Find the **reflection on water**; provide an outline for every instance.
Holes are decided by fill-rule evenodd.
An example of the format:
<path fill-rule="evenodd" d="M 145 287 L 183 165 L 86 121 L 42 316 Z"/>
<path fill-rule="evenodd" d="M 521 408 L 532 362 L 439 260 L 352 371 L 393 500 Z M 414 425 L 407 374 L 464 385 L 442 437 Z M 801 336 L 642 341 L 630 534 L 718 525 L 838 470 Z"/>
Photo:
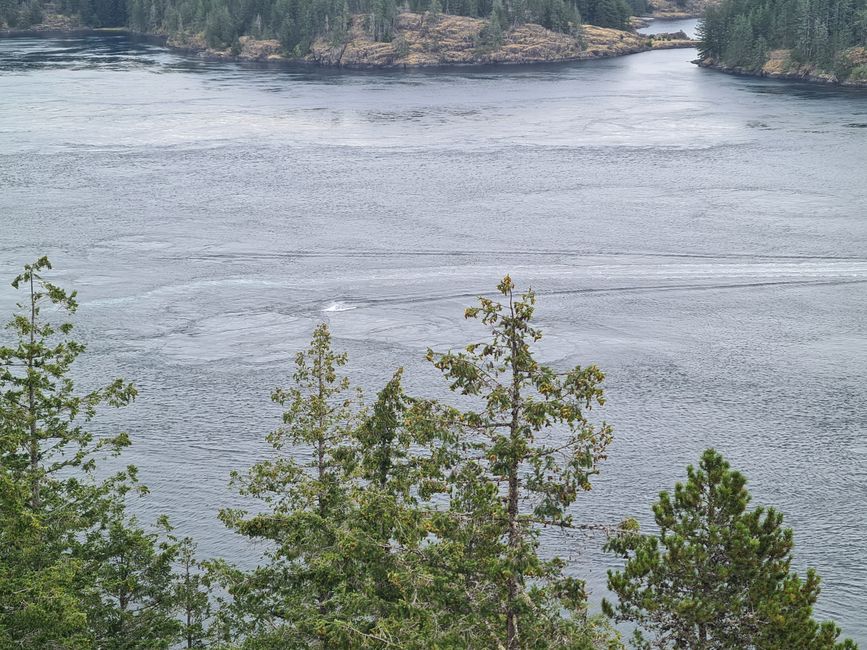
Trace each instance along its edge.
<path fill-rule="evenodd" d="M 607 371 L 609 400 L 603 415 L 616 426 L 616 440 L 597 487 L 576 505 L 576 517 L 610 523 L 635 514 L 648 525 L 650 503 L 713 444 L 749 476 L 756 502 L 779 507 L 796 531 L 798 564 L 815 566 L 824 578 L 821 612 L 836 617 L 850 636 L 867 643 L 867 523 L 865 454 L 867 422 L 867 129 L 867 93 L 721 75 L 690 65 L 694 50 L 671 50 L 579 64 L 353 74 L 307 67 L 222 64 L 177 55 L 153 44 L 115 37 L 0 39 L 0 274 L 10 279 L 21 264 L 45 252 L 54 260 L 59 280 L 81 290 L 80 331 L 90 344 L 81 379 L 89 385 L 120 373 L 136 381 L 141 397 L 132 409 L 103 417 L 98 426 L 128 428 L 136 441 L 129 455 L 153 490 L 144 513 L 168 512 L 182 531 L 200 537 L 202 552 L 249 559 L 249 548 L 221 528 L 213 513 L 238 501 L 226 488 L 228 470 L 249 465 L 264 454 L 263 435 L 279 423 L 268 393 L 288 379 L 290 359 L 320 319 L 331 321 L 339 345 L 349 351 L 356 380 L 372 392 L 402 363 L 412 392 L 445 396 L 445 387 L 421 360 L 426 346 L 457 346 L 479 335 L 460 316 L 474 294 L 489 291 L 504 272 L 540 291 L 541 357 L 558 366 L 596 361 Z M 600 597 L 607 563 L 598 541 L 549 535 L 544 542 L 572 560 Z M 2 289 L 0 310 L 8 314 L 15 296 Z"/>

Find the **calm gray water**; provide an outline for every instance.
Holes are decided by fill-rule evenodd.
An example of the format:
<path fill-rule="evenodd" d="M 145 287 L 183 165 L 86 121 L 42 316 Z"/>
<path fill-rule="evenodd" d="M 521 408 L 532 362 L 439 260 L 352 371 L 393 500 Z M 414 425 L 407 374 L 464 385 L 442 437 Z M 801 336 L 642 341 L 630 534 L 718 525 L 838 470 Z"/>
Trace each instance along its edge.
<path fill-rule="evenodd" d="M 651 35 L 661 33 L 675 33 L 682 30 L 689 38 L 697 38 L 698 19 L 672 20 L 666 20 L 654 19 L 645 27 L 638 29 L 639 33 Z"/>
<path fill-rule="evenodd" d="M 401 364 L 413 393 L 443 396 L 444 385 L 422 360 L 424 348 L 462 345 L 480 334 L 460 316 L 473 295 L 490 290 L 505 272 L 538 290 L 543 359 L 557 367 L 596 361 L 608 374 L 605 416 L 616 428 L 616 440 L 595 489 L 575 505 L 578 520 L 611 523 L 631 514 L 650 524 L 650 504 L 713 444 L 748 475 L 755 502 L 781 508 L 796 534 L 798 566 L 815 566 L 825 580 L 820 613 L 837 618 L 848 635 L 867 643 L 867 234 L 867 93 L 732 77 L 692 67 L 693 50 L 658 51 L 619 59 L 558 66 L 365 74 L 207 63 L 118 38 L 0 39 L 0 276 L 11 279 L 22 263 L 49 253 L 61 282 L 80 290 L 79 333 L 90 345 L 80 376 L 88 386 L 119 374 L 136 381 L 142 395 L 134 407 L 99 419 L 100 431 L 124 426 L 136 441 L 126 460 L 137 463 L 153 492 L 138 508 L 149 516 L 166 511 L 182 532 L 197 535 L 203 554 L 250 559 L 250 549 L 220 527 L 215 510 L 237 502 L 226 485 L 230 469 L 246 467 L 268 453 L 262 438 L 280 419 L 267 397 L 290 373 L 290 360 L 319 320 L 328 319 L 358 383 L 373 391 Z M 600 540 L 545 537 L 548 548 L 570 557 L 600 598 L 609 559 L 598 551 Z M 0 288 L 0 310 L 9 314 L 16 296 Z"/>

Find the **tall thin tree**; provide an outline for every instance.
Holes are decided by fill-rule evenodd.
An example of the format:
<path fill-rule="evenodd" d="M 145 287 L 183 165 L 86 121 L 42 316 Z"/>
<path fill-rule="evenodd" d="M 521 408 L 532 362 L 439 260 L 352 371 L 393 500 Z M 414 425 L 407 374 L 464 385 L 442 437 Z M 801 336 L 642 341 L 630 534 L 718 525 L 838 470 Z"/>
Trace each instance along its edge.
<path fill-rule="evenodd" d="M 538 553 L 538 529 L 542 526 L 574 526 L 568 509 L 581 491 L 589 490 L 591 477 L 598 472 L 612 435 L 610 426 L 590 422 L 589 410 L 604 403 L 602 387 L 603 374 L 596 366 L 576 367 L 560 372 L 537 361 L 533 347 L 543 336 L 533 323 L 535 295 L 531 290 L 518 297 L 509 275 L 496 286 L 504 302 L 481 297 L 478 306 L 466 309 L 466 318 L 480 320 L 490 331 L 487 341 L 468 345 L 463 352 L 437 353 L 429 349 L 427 358 L 446 376 L 452 390 L 473 399 L 474 407 L 450 412 L 451 421 L 464 432 L 467 455 L 463 469 L 457 472 L 452 498 L 453 509 L 467 508 L 473 530 L 496 534 L 498 539 L 484 539 L 484 566 L 489 580 L 482 580 L 481 592 L 491 594 L 501 576 L 506 586 L 501 611 L 505 623 L 501 638 L 508 650 L 530 645 L 542 621 L 559 619 L 540 615 L 559 608 L 551 602 L 561 597 L 573 608 L 583 603 L 583 584 L 562 576 L 562 560 L 543 560 Z"/>

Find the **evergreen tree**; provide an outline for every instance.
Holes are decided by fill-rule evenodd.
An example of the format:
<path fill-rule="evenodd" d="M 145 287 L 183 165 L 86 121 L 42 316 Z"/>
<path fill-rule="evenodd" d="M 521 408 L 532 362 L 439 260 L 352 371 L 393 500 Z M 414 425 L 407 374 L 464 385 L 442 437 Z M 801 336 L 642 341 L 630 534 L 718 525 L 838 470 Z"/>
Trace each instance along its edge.
<path fill-rule="evenodd" d="M 708 7 L 699 28 L 701 58 L 705 61 L 757 71 L 762 68 L 771 50 L 784 50 L 790 63 L 811 65 L 837 73 L 839 78 L 844 79 L 855 66 L 849 49 L 864 43 L 863 34 L 859 28 L 859 17 L 867 8 L 867 0 L 723 0 Z"/>
<path fill-rule="evenodd" d="M 498 13 L 495 11 L 490 17 L 487 24 L 482 30 L 480 34 L 481 44 L 488 48 L 495 49 L 500 47 L 503 42 L 503 28 L 500 20 L 506 16 L 504 11 Z"/>
<path fill-rule="evenodd" d="M 4 462 L 0 467 L 0 647 L 24 650 L 47 647 L 62 647 L 74 650 L 89 648 L 90 644 L 85 613 L 75 591 L 75 579 L 80 569 L 78 561 L 58 553 L 48 552 L 45 547 L 44 527 L 39 516 L 31 511 L 27 504 L 28 489 L 17 478 Z M 8 458 L 9 449 L 2 449 L 4 461 Z"/>
<path fill-rule="evenodd" d="M 89 636 L 85 608 L 76 591 L 83 560 L 72 553 L 78 538 L 93 527 L 110 502 L 108 495 L 114 482 L 123 481 L 123 476 L 101 483 L 93 478 L 97 458 L 103 453 L 117 453 L 130 442 L 126 434 L 98 438 L 85 428 L 99 405 L 124 406 L 134 398 L 136 389 L 119 378 L 102 389 L 79 395 L 69 374 L 74 361 L 84 350 L 84 346 L 70 338 L 71 323 L 52 323 L 42 313 L 47 306 L 72 315 L 77 307 L 76 296 L 47 281 L 42 274 L 52 267 L 46 257 L 24 267 L 11 284 L 28 295 L 7 327 L 16 339 L 11 346 L 0 346 L 0 483 L 4 492 L 3 506 L 9 514 L 3 520 L 2 571 L 0 578 L 0 639 L 5 634 L 21 647 L 37 647 L 68 639 L 71 647 L 84 646 Z"/>
<path fill-rule="evenodd" d="M 630 14 L 629 6 L 622 0 L 595 0 L 590 3 L 592 8 L 586 16 L 592 16 L 589 20 L 592 24 L 617 29 L 625 29 L 628 25 L 628 21 Z"/>
<path fill-rule="evenodd" d="M 11 346 L 0 346 L 0 537 L 0 646 L 12 648 L 167 648 L 177 640 L 171 579 L 172 545 L 142 531 L 125 513 L 125 497 L 131 490 L 146 491 L 137 484 L 135 468 L 131 466 L 105 479 L 96 478 L 98 459 L 117 454 L 130 443 L 127 434 L 97 436 L 87 428 L 101 405 L 122 407 L 137 395 L 133 386 L 120 379 L 92 392 L 79 394 L 71 377 L 74 363 L 86 348 L 71 337 L 73 326 L 68 322 L 57 323 L 45 316 L 45 311 L 70 315 L 77 309 L 76 293 L 63 290 L 43 277 L 52 264 L 44 257 L 26 267 L 12 284 L 28 296 L 8 326 L 15 339 Z"/>
<path fill-rule="evenodd" d="M 740 15 L 735 18 L 733 25 L 731 37 L 727 43 L 724 50 L 723 55 L 728 64 L 738 67 L 752 67 L 764 62 L 757 62 L 754 55 L 754 42 L 753 33 L 750 21 L 745 15 Z"/>
<path fill-rule="evenodd" d="M 437 583 L 448 578 L 431 559 L 437 540 L 431 536 L 436 496 L 446 493 L 446 469 L 456 462 L 453 439 L 437 425 L 435 403 L 409 398 L 401 386 L 402 370 L 398 370 L 379 394 L 369 415 L 355 433 L 356 444 L 347 466 L 351 477 L 350 496 L 353 506 L 340 528 L 341 548 L 346 554 L 344 611 L 353 615 L 346 620 L 347 647 L 381 647 L 424 648 L 450 645 L 451 611 L 444 607 Z"/>
<path fill-rule="evenodd" d="M 224 510 L 220 516 L 227 526 L 248 538 L 271 542 L 265 564 L 247 574 L 223 563 L 215 566 L 234 601 L 222 613 L 246 648 L 329 647 L 340 640 L 340 598 L 345 569 L 338 548 L 340 525 L 349 514 L 350 503 L 345 478 L 345 460 L 357 417 L 355 400 L 347 378 L 338 374 L 348 356 L 332 351 L 330 329 L 324 323 L 315 329 L 310 347 L 296 356 L 293 387 L 275 390 L 271 399 L 285 409 L 282 426 L 267 437 L 276 453 L 274 458 L 256 463 L 247 474 L 233 473 L 233 481 L 243 495 L 261 500 L 265 510 L 252 514 L 237 510 Z M 297 450 L 302 445 L 309 460 L 299 460 L 282 452 Z"/>
<path fill-rule="evenodd" d="M 407 648 L 427 648 L 439 638 L 450 613 L 442 609 L 432 585 L 436 571 L 426 560 L 431 540 L 432 497 L 446 491 L 445 467 L 455 460 L 452 445 L 432 414 L 435 404 L 406 397 L 401 386 L 402 371 L 398 371 L 378 396 L 370 414 L 362 418 L 347 378 L 337 375 L 347 356 L 333 352 L 327 325 L 316 328 L 310 348 L 297 356 L 293 388 L 274 391 L 273 399 L 286 408 L 283 427 L 268 438 L 276 450 L 298 454 L 305 445 L 311 460 L 304 464 L 284 457 L 259 463 L 245 476 L 235 475 L 243 494 L 264 500 L 265 511 L 251 516 L 234 510 L 221 514 L 227 525 L 248 536 L 273 542 L 264 565 L 247 574 L 220 562 L 212 566 L 232 596 L 218 616 L 223 639 L 253 648 L 324 647 L 380 648 L 391 645 Z"/>
<path fill-rule="evenodd" d="M 95 647 L 107 650 L 169 650 L 180 638 L 181 624 L 176 614 L 175 590 L 173 566 L 177 559 L 179 547 L 168 535 L 170 528 L 164 518 L 158 523 L 162 533 L 145 531 L 134 518 L 127 518 L 119 501 L 111 508 L 102 525 L 89 534 L 82 548 L 87 571 L 79 587 L 82 594 L 91 595 L 87 610 Z"/>
<path fill-rule="evenodd" d="M 508 13 L 503 4 L 502 0 L 494 0 L 491 13 L 490 19 L 492 27 L 499 29 L 500 33 L 508 27 Z"/>
<path fill-rule="evenodd" d="M 177 546 L 177 559 L 176 564 L 178 568 L 174 581 L 174 600 L 180 615 L 181 627 L 180 638 L 185 648 L 198 648 L 207 647 L 210 636 L 209 622 L 212 616 L 210 581 L 205 566 L 196 559 L 197 546 L 192 538 L 186 536 Z"/>
<path fill-rule="evenodd" d="M 697 469 L 688 466 L 686 484 L 677 483 L 673 495 L 663 491 L 653 509 L 659 535 L 641 535 L 636 532 L 612 538 L 607 547 L 628 559 L 622 571 L 609 571 L 608 587 L 618 598 L 616 605 L 604 601 L 602 609 L 619 621 L 631 621 L 637 625 L 636 642 L 639 647 L 688 648 L 699 650 L 729 650 L 734 649 L 781 650 L 788 647 L 804 650 L 855 649 L 852 641 L 837 642 L 840 631 L 832 622 L 817 623 L 811 613 L 819 593 L 819 578 L 811 569 L 803 580 L 791 571 L 793 540 L 792 530 L 782 527 L 782 515 L 773 509 L 758 507 L 748 511 L 750 498 L 743 475 L 730 469 L 728 463 L 714 450 L 706 450 Z"/>
<path fill-rule="evenodd" d="M 460 430 L 464 456 L 451 481 L 451 506 L 437 532 L 446 542 L 442 549 L 446 561 L 455 565 L 462 579 L 454 583 L 467 591 L 467 606 L 485 622 L 473 630 L 479 645 L 500 645 L 506 648 L 573 645 L 586 634 L 583 582 L 562 575 L 562 559 L 543 560 L 538 553 L 539 526 L 575 526 L 567 510 L 581 491 L 587 490 L 610 441 L 612 432 L 607 425 L 595 426 L 586 417 L 593 406 L 603 403 L 601 371 L 595 366 L 577 367 L 561 374 L 537 361 L 531 348 L 543 335 L 532 323 L 536 295 L 530 291 L 516 298 L 512 281 L 507 275 L 497 287 L 505 303 L 481 297 L 479 306 L 467 309 L 466 318 L 479 319 L 491 332 L 488 341 L 468 345 L 463 352 L 441 354 L 428 350 L 428 359 L 444 374 L 453 390 L 472 399 L 478 408 L 447 411 L 445 421 Z"/>
<path fill-rule="evenodd" d="M 206 41 L 210 47 L 221 48 L 227 47 L 235 40 L 236 36 L 234 24 L 227 7 L 221 6 L 209 14 L 205 26 L 204 33 Z"/>
<path fill-rule="evenodd" d="M 306 55 L 317 38 L 326 38 L 336 47 L 345 41 L 353 21 L 364 25 L 375 40 L 390 41 L 394 39 L 397 14 L 405 9 L 428 14 L 428 19 L 443 13 L 484 18 L 490 21 L 482 40 L 495 43 L 499 40 L 497 22 L 501 31 L 529 22 L 565 33 L 578 32 L 582 16 L 590 23 L 628 30 L 628 15 L 644 10 L 645 0 L 512 0 L 497 7 L 496 0 L 413 0 L 399 5 L 395 0 L 242 0 L 235 2 L 224 0 L 61 0 L 58 4 L 45 0 L 0 0 L 0 20 L 10 26 L 23 26 L 40 18 L 43 10 L 77 16 L 84 24 L 100 27 L 127 26 L 136 32 L 189 37 L 202 37 L 209 48 L 238 52 L 240 36 L 278 39 L 286 55 L 298 57 Z"/>

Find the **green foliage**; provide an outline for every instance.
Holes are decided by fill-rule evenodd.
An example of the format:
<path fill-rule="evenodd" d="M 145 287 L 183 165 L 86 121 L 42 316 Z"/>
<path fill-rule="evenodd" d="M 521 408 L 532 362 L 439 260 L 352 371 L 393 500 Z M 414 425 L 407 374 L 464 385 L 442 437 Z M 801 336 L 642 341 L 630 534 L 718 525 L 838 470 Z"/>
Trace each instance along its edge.
<path fill-rule="evenodd" d="M 240 533 L 272 543 L 263 564 L 247 573 L 220 562 L 213 566 L 232 598 L 220 612 L 225 639 L 251 648 L 298 647 L 576 647 L 618 647 L 618 636 L 602 621 L 587 618 L 583 582 L 563 576 L 564 561 L 539 557 L 536 532 L 541 525 L 575 526 L 565 509 L 587 488 L 610 439 L 610 428 L 589 424 L 585 413 L 601 401 L 601 373 L 594 366 L 559 374 L 535 361 L 530 348 L 542 335 L 532 327 L 533 293 L 516 300 L 508 277 L 499 285 L 508 305 L 485 299 L 467 315 L 480 318 L 492 333 L 490 342 L 470 345 L 464 353 L 427 355 L 451 382 L 454 391 L 479 399 L 481 410 L 459 410 L 404 394 L 398 370 L 366 414 L 351 397 L 348 379 L 337 374 L 347 356 L 333 352 L 327 325 L 317 327 L 310 348 L 297 356 L 292 388 L 275 391 L 273 399 L 286 408 L 283 427 L 268 437 L 276 451 L 291 454 L 257 463 L 246 476 L 234 476 L 243 494 L 262 500 L 264 507 L 255 514 L 226 510 L 222 520 Z M 292 459 L 301 454 L 311 458 L 304 464 Z M 503 495 L 497 486 L 506 482 L 510 487 Z"/>
<path fill-rule="evenodd" d="M 446 491 L 447 468 L 456 462 L 452 437 L 436 426 L 434 403 L 411 398 L 404 393 L 401 383 L 402 370 L 398 370 L 378 395 L 371 411 L 356 430 L 353 453 L 347 460 L 352 508 L 340 529 L 347 555 L 347 598 L 356 613 L 355 620 L 345 629 L 352 634 L 348 639 L 351 647 L 384 647 L 426 648 L 449 639 L 453 611 L 444 606 L 437 585 L 450 578 L 444 568 L 431 561 L 438 541 L 431 535 L 436 499 Z"/>
<path fill-rule="evenodd" d="M 229 527 L 243 535 L 271 543 L 265 564 L 247 574 L 225 564 L 217 570 L 234 601 L 223 613 L 228 626 L 247 647 L 309 647 L 341 635 L 338 622 L 343 614 L 338 604 L 344 593 L 340 588 L 346 572 L 339 525 L 350 515 L 345 462 L 357 416 L 348 378 L 337 374 L 348 358 L 332 351 L 330 332 L 325 324 L 316 329 L 310 348 L 296 356 L 292 388 L 275 390 L 271 399 L 285 409 L 282 426 L 267 437 L 276 453 L 274 458 L 255 464 L 247 474 L 233 473 L 233 481 L 243 495 L 262 500 L 263 510 L 254 514 L 231 510 L 222 511 L 221 518 Z M 281 453 L 288 445 L 303 446 L 309 459 L 305 462 Z"/>
<path fill-rule="evenodd" d="M 432 497 L 445 491 L 444 467 L 453 462 L 450 447 L 430 416 L 433 404 L 405 396 L 399 370 L 381 392 L 368 415 L 363 413 L 346 377 L 337 374 L 348 358 L 332 350 L 329 329 L 324 324 L 316 328 L 310 348 L 297 356 L 292 388 L 275 390 L 273 400 L 286 408 L 283 426 L 268 437 L 276 452 L 310 455 L 306 464 L 284 456 L 258 463 L 246 474 L 233 477 L 243 494 L 262 500 L 263 508 L 255 514 L 227 510 L 220 515 L 229 526 L 250 538 L 266 540 L 272 545 L 261 566 L 247 573 L 222 562 L 213 563 L 213 573 L 231 596 L 218 615 L 222 639 L 252 648 L 325 647 L 426 647 L 444 625 L 448 613 L 430 604 L 438 601 L 430 587 L 439 571 L 427 563 Z"/>
<path fill-rule="evenodd" d="M 504 25 L 507 21 L 506 13 L 500 0 L 496 0 L 494 10 L 488 20 L 487 24 L 482 30 L 480 34 L 480 44 L 483 48 L 492 49 L 497 49 L 503 44 L 504 30 Z"/>
<path fill-rule="evenodd" d="M 30 25 L 35 25 L 41 23 L 43 19 L 43 12 L 39 4 L 36 0 L 30 0 L 25 9 L 25 13 L 27 21 Z"/>
<path fill-rule="evenodd" d="M 837 59 L 846 49 L 867 43 L 864 20 L 867 15 L 867 0 L 738 0 L 724 0 L 717 5 L 709 5 L 699 29 L 700 54 L 703 59 L 749 70 L 759 70 L 766 61 L 768 51 L 778 49 L 790 50 L 794 62 L 813 64 L 827 70 L 833 70 Z"/>
<path fill-rule="evenodd" d="M 477 407 L 464 410 L 448 409 L 443 420 L 460 432 L 463 457 L 451 480 L 449 516 L 442 519 L 440 533 L 460 576 L 467 607 L 486 622 L 484 627 L 477 626 L 476 637 L 510 649 L 544 642 L 568 645 L 582 629 L 585 596 L 582 582 L 562 575 L 564 564 L 559 558 L 544 560 L 538 553 L 539 526 L 575 526 L 567 510 L 581 492 L 587 490 L 611 439 L 611 428 L 592 424 L 587 416 L 593 406 L 603 404 L 602 373 L 596 366 L 576 367 L 562 374 L 536 360 L 531 347 L 543 336 L 532 324 L 536 296 L 530 291 L 516 298 L 512 281 L 507 275 L 497 287 L 505 303 L 481 297 L 479 306 L 467 309 L 465 317 L 480 320 L 490 333 L 488 341 L 468 345 L 464 352 L 439 354 L 428 350 L 428 358 L 450 382 L 451 389 L 475 402 Z"/>
<path fill-rule="evenodd" d="M 174 591 L 173 598 L 177 613 L 180 615 L 180 638 L 185 648 L 198 648 L 207 647 L 212 635 L 209 625 L 212 615 L 210 578 L 204 565 L 196 558 L 197 546 L 192 538 L 186 537 L 178 542 L 172 538 L 175 543 L 172 550 L 175 555 L 175 564 L 176 569 L 173 582 Z"/>
<path fill-rule="evenodd" d="M 132 466 L 109 476 L 97 463 L 130 444 L 127 435 L 97 436 L 87 429 L 100 406 L 123 406 L 135 398 L 135 388 L 118 378 L 103 389 L 80 394 L 69 375 L 84 346 L 72 338 L 72 324 L 46 319 L 44 312 L 73 314 L 77 298 L 42 277 L 52 267 L 45 257 L 26 267 L 12 284 L 27 295 L 9 325 L 13 344 L 0 347 L 0 647 L 13 649 L 138 650 L 205 647 L 262 650 L 301 648 L 571 648 L 577 650 L 621 650 L 621 637 L 607 618 L 588 616 L 584 582 L 566 573 L 567 563 L 539 549 L 540 528 L 555 527 L 565 534 L 608 527 L 572 520 L 571 507 L 590 486 L 611 440 L 611 428 L 590 421 L 591 409 L 603 405 L 602 374 L 594 365 L 558 371 L 537 361 L 534 349 L 543 336 L 534 323 L 535 294 L 517 295 L 508 275 L 497 286 L 501 299 L 482 298 L 464 314 L 484 326 L 486 338 L 457 352 L 426 352 L 455 393 L 449 405 L 405 394 L 402 368 L 395 372 L 367 410 L 343 373 L 348 356 L 334 351 L 328 326 L 318 325 L 308 348 L 296 355 L 291 386 L 274 390 L 271 399 L 283 409 L 282 425 L 267 437 L 273 454 L 231 479 L 242 495 L 257 503 L 252 511 L 224 510 L 219 516 L 229 528 L 265 546 L 260 565 L 248 572 L 219 559 L 200 564 L 191 538 L 178 539 L 164 517 L 151 529 L 127 514 L 127 499 L 145 493 Z M 751 509 L 744 479 L 711 450 L 672 495 L 663 492 L 654 508 L 659 536 L 640 535 L 634 521 L 623 524 L 607 546 L 627 557 L 623 572 L 609 572 L 609 585 L 620 601 L 603 606 L 610 616 L 638 624 L 637 644 L 661 647 L 854 650 L 835 625 L 812 620 L 820 581 L 811 570 L 803 580 L 790 571 L 792 536 L 775 510 Z"/>
<path fill-rule="evenodd" d="M 85 486 L 69 470 L 78 469 L 89 475 L 94 470 L 96 454 L 103 452 L 116 454 L 130 442 L 124 432 L 114 437 L 98 439 L 83 426 L 93 418 L 101 404 L 119 407 L 127 404 L 137 395 L 134 387 L 119 378 L 101 389 L 85 394 L 76 394 L 73 380 L 68 376 L 72 365 L 85 348 L 70 337 L 72 323 L 54 323 L 42 317 L 43 308 L 49 306 L 60 312 L 74 313 L 77 307 L 76 292 L 68 293 L 43 278 L 42 272 L 52 267 L 44 256 L 34 264 L 25 266 L 24 272 L 13 280 L 12 287 L 28 291 L 28 301 L 18 304 L 19 311 L 7 325 L 17 339 L 12 347 L 0 346 L 0 389 L 3 401 L 2 422 L 4 465 L 12 471 L 14 477 L 30 485 L 30 493 L 27 500 L 31 510 L 53 509 L 64 524 L 72 515 L 62 509 L 63 498 L 91 499 L 96 496 L 91 485 Z"/>
<path fill-rule="evenodd" d="M 852 641 L 837 642 L 840 631 L 832 622 L 818 623 L 812 617 L 812 608 L 819 594 L 819 578 L 811 569 L 803 580 L 791 571 L 793 531 L 782 527 L 782 514 L 762 507 L 747 510 L 750 500 L 745 478 L 713 450 L 705 451 L 697 470 L 690 465 L 686 484 L 677 483 L 673 495 L 663 491 L 653 509 L 659 535 L 640 535 L 636 529 L 610 540 L 607 547 L 628 559 L 622 571 L 609 571 L 609 589 L 619 598 L 616 605 L 605 602 L 602 609 L 619 621 L 630 621 L 640 626 L 635 638 L 639 647 L 652 647 L 641 631 L 650 632 L 653 647 L 719 650 L 736 648 L 825 650 L 856 648 Z"/>
<path fill-rule="evenodd" d="M 58 3 L 39 0 L 0 0 L 0 19 L 12 26 L 25 26 L 41 19 L 42 9 L 77 16 L 86 24 L 97 27 L 127 26 L 134 31 L 142 33 L 181 36 L 202 36 L 209 48 L 228 50 L 237 46 L 237 38 L 247 35 L 257 39 L 277 39 L 289 56 L 305 56 L 316 38 L 322 38 L 336 47 L 345 42 L 354 15 L 375 40 L 389 42 L 394 39 L 396 18 L 399 12 L 406 9 L 435 16 L 442 13 L 490 19 L 485 41 L 497 42 L 495 22 L 502 31 L 527 22 L 540 24 L 555 31 L 571 34 L 579 29 L 582 15 L 590 22 L 610 27 L 627 28 L 630 13 L 642 9 L 644 0 L 617 0 L 418 0 L 399 1 L 395 0 L 240 0 L 236 3 L 225 0 L 63 0 Z"/>
<path fill-rule="evenodd" d="M 853 81 L 867 81 L 867 65 L 860 65 L 852 68 L 849 72 L 849 78 Z"/>
<path fill-rule="evenodd" d="M 38 0 L 0 0 L 0 27 L 6 26 L 10 28 L 25 29 L 37 25 L 43 21 L 44 13 L 42 3 Z"/>
<path fill-rule="evenodd" d="M 51 321 L 45 314 L 73 314 L 77 307 L 76 296 L 49 282 L 43 275 L 52 268 L 47 258 L 41 258 L 15 278 L 12 286 L 28 296 L 6 328 L 13 335 L 13 344 L 0 347 L 0 530 L 0 645 L 5 648 L 168 648 L 178 640 L 179 623 L 175 614 L 173 562 L 177 552 L 175 542 L 144 531 L 125 514 L 125 500 L 132 491 L 145 492 L 137 483 L 134 466 L 103 479 L 97 478 L 98 460 L 116 455 L 131 442 L 125 433 L 97 436 L 88 429 L 100 406 L 122 407 L 137 395 L 133 386 L 120 379 L 89 393 L 77 393 L 71 374 L 75 361 L 86 348 L 72 337 L 72 323 Z"/>
<path fill-rule="evenodd" d="M 534 19 L 545 28 L 562 33 L 568 33 L 577 27 L 580 23 L 580 17 L 575 5 L 564 0 L 547 0 L 541 2 L 537 13 L 535 14 Z"/>
<path fill-rule="evenodd" d="M 206 42 L 210 47 L 217 48 L 225 48 L 232 44 L 236 38 L 235 27 L 227 7 L 223 6 L 218 8 L 209 14 L 205 24 L 204 34 Z"/>
<path fill-rule="evenodd" d="M 577 11 L 586 22 L 603 27 L 619 29 L 629 29 L 629 17 L 635 13 L 640 13 L 641 6 L 637 3 L 634 8 L 625 0 L 579 0 L 576 5 Z"/>
<path fill-rule="evenodd" d="M 124 650 L 154 650 L 170 648 L 180 636 L 181 624 L 175 614 L 173 566 L 178 552 L 178 545 L 155 532 L 149 533 L 142 529 L 134 518 L 127 519 L 120 504 L 115 503 L 100 526 L 89 533 L 81 550 L 87 571 L 79 587 L 80 593 L 89 595 L 88 617 L 95 645 L 100 648 Z M 168 523 L 162 520 L 161 527 L 164 534 L 169 532 Z"/>

